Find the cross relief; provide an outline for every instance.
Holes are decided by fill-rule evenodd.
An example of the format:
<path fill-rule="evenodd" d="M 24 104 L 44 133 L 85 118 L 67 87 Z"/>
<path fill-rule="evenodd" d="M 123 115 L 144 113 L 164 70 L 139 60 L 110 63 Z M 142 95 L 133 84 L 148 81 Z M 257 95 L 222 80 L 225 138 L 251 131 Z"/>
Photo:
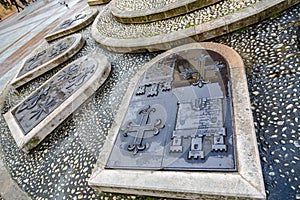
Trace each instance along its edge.
<path fill-rule="evenodd" d="M 139 151 L 142 151 L 146 149 L 146 144 L 143 143 L 143 140 L 146 136 L 146 132 L 151 134 L 154 136 L 158 135 L 160 131 L 160 129 L 164 128 L 164 123 L 162 123 L 162 119 L 155 119 L 154 122 L 150 121 L 150 117 L 149 119 L 150 114 L 156 112 L 156 111 L 157 110 L 149 105 L 140 110 L 137 115 L 141 115 L 141 119 L 139 123 L 137 124 L 131 121 L 127 122 L 127 123 L 124 127 L 123 132 L 124 130 L 123 135 L 124 137 L 128 137 L 128 133 L 134 136 L 134 140 L 133 144 L 128 145 L 127 150 L 132 151 L 135 156 Z"/>

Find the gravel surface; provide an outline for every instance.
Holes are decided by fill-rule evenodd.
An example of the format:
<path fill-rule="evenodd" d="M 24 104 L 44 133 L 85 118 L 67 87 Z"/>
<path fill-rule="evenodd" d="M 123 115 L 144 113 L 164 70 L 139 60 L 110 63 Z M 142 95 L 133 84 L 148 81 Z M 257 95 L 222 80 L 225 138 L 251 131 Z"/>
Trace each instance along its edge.
<path fill-rule="evenodd" d="M 116 3 L 116 7 L 121 10 L 132 11 L 145 10 L 150 9 L 154 9 L 161 8 L 165 6 L 181 0 L 117 0 Z"/>

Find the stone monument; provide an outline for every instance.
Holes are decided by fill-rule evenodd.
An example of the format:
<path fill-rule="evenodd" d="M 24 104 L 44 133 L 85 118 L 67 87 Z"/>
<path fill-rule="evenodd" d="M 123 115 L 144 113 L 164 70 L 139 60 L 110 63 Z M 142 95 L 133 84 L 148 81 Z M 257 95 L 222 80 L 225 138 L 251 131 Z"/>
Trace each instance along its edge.
<path fill-rule="evenodd" d="M 87 10 L 81 11 L 73 15 L 68 19 L 65 20 L 55 28 L 52 32 L 45 36 L 45 38 L 48 42 L 56 39 L 70 34 L 82 29 L 83 28 L 87 26 L 93 22 L 98 13 L 98 10 L 94 9 L 89 9 Z"/>
<path fill-rule="evenodd" d="M 75 34 L 65 38 L 53 44 L 49 47 L 34 54 L 27 59 L 26 59 L 17 73 L 11 84 L 16 88 L 22 85 L 56 67 L 60 64 L 64 62 L 74 55 L 83 47 L 85 42 L 81 35 L 82 34 Z"/>
<path fill-rule="evenodd" d="M 178 198 L 215 198 L 219 196 L 264 199 L 265 195 L 250 105 L 245 74 L 241 58 L 235 51 L 224 45 L 212 43 L 196 43 L 178 47 L 158 56 L 145 65 L 132 81 L 124 98 L 114 124 L 111 129 L 104 147 L 99 157 L 97 165 L 89 182 L 91 186 L 101 191 Z"/>
<path fill-rule="evenodd" d="M 232 116 L 231 95 L 229 90 L 230 84 L 227 75 L 225 60 L 216 56 L 210 51 L 197 49 L 171 54 L 149 68 L 144 74 L 136 88 L 128 107 L 127 113 L 124 119 L 115 144 L 105 168 L 161 169 L 178 170 L 197 170 L 236 171 L 234 147 L 234 136 Z"/>
<path fill-rule="evenodd" d="M 110 65 L 106 57 L 101 54 L 95 54 L 82 57 L 69 64 L 61 70 L 21 102 L 4 115 L 6 121 L 19 148 L 26 152 L 27 152 L 36 146 L 61 123 L 102 85 L 110 73 Z"/>

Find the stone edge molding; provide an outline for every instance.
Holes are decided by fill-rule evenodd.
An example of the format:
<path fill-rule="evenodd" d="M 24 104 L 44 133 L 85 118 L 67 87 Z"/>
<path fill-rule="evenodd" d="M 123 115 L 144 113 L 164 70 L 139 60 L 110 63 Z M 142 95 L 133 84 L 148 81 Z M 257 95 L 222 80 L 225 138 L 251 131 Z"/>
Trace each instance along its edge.
<path fill-rule="evenodd" d="M 119 1 L 114 1 L 111 8 L 112 15 L 114 16 L 116 20 L 122 23 L 143 23 L 152 22 L 154 21 L 166 19 L 191 12 L 196 10 L 213 4 L 222 1 L 220 0 L 189 0 L 185 1 L 179 0 L 166 6 L 159 8 L 144 10 L 139 10 L 133 11 L 123 10 L 119 9 L 116 5 Z"/>
<path fill-rule="evenodd" d="M 92 14 L 86 19 L 80 23 L 76 25 L 71 26 L 65 29 L 61 29 L 57 31 L 53 32 L 50 33 L 45 36 L 45 40 L 48 41 L 48 42 L 56 39 L 70 34 L 80 30 L 92 23 L 99 12 L 98 10 L 94 9 L 87 9 L 89 10 L 78 12 L 80 13 L 75 13 L 77 14 L 81 13 L 88 12 L 92 11 Z M 55 31 L 61 24 L 62 23 L 60 23 L 59 25 L 54 28 Z M 74 17 L 75 15 L 71 16 Z"/>
<path fill-rule="evenodd" d="M 105 4 L 111 1 L 112 0 L 88 0 L 87 2 L 89 6 L 100 5 Z"/>
<path fill-rule="evenodd" d="M 210 198 L 219 199 L 221 196 L 234 197 L 246 199 L 265 199 L 266 197 L 259 155 L 253 120 L 246 77 L 243 61 L 236 51 L 227 46 L 220 44 L 207 42 L 184 45 L 170 50 L 158 56 L 145 65 L 136 75 L 131 81 L 118 112 L 104 145 L 101 151 L 91 177 L 88 184 L 99 191 L 143 195 L 158 196 L 163 197 L 193 199 L 199 198 L 203 199 Z M 105 169 L 105 167 L 124 117 L 132 95 L 139 79 L 148 68 L 161 59 L 166 56 L 179 51 L 184 51 L 190 49 L 204 49 L 216 52 L 223 56 L 228 63 L 232 94 L 233 108 L 233 115 L 235 127 L 236 148 L 237 160 L 237 172 L 201 172 L 171 171 L 129 170 Z"/>
<path fill-rule="evenodd" d="M 102 54 L 94 54 L 81 57 L 68 65 L 57 73 L 59 73 L 67 67 L 80 60 L 83 60 L 88 57 L 91 57 L 97 61 L 98 65 L 96 70 L 92 77 L 86 82 L 73 94 L 67 99 L 58 107 L 36 126 L 25 136 L 11 112 L 13 110 L 20 105 L 23 101 L 21 102 L 8 112 L 4 114 L 4 117 L 14 138 L 16 142 L 18 147 L 27 153 L 36 146 L 61 123 L 73 112 L 97 90 L 105 81 L 109 75 L 111 70 L 110 62 L 109 64 L 107 57 Z M 50 79 L 37 89 L 37 90 L 52 80 Z"/>
<path fill-rule="evenodd" d="M 19 77 L 18 76 L 23 67 L 26 62 L 28 57 L 24 59 L 23 63 L 10 84 L 14 87 L 17 88 L 34 79 L 52 69 L 56 67 L 60 64 L 66 61 L 71 57 L 74 55 L 84 46 L 85 42 L 81 34 L 75 34 L 69 37 L 75 37 L 75 41 L 69 49 L 69 50 L 65 52 L 51 60 L 41 65 L 27 73 Z"/>
<path fill-rule="evenodd" d="M 221 18 L 214 20 L 182 30 L 161 35 L 150 37 L 130 39 L 122 39 L 107 37 L 100 34 L 97 29 L 97 21 L 101 16 L 101 12 L 96 18 L 92 26 L 92 36 L 100 45 L 109 50 L 114 52 L 125 53 L 150 52 L 164 50 L 168 50 L 175 47 L 189 43 L 204 41 L 210 39 L 229 33 L 258 22 L 284 10 L 300 2 L 300 0 L 262 0 L 254 5 L 225 16 Z"/>

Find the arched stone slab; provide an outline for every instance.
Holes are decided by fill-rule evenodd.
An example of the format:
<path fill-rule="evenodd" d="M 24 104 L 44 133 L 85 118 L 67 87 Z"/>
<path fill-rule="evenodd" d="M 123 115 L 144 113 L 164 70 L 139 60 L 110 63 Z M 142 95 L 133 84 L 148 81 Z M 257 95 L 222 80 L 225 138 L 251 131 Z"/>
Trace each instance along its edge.
<path fill-rule="evenodd" d="M 172 49 L 158 56 L 145 65 L 131 81 L 110 131 L 100 154 L 95 168 L 89 182 L 92 187 L 101 191 L 175 198 L 194 199 L 214 199 L 227 198 L 262 199 L 266 198 L 250 103 L 244 66 L 242 59 L 234 50 L 225 45 L 213 43 L 193 43 Z M 164 163 L 164 159 L 159 159 L 158 154 L 180 153 L 181 151 L 192 152 L 188 154 L 181 154 L 180 158 L 191 155 L 186 159 L 196 160 L 200 163 L 208 161 L 206 157 L 210 155 L 210 150 L 201 146 L 204 142 L 200 140 L 202 133 L 197 132 L 198 136 L 191 140 L 191 148 L 185 148 L 183 139 L 187 139 L 186 134 L 195 133 L 191 129 L 203 127 L 203 119 L 206 115 L 196 115 L 207 106 L 214 110 L 211 114 L 218 113 L 215 106 L 220 104 L 201 104 L 209 99 L 219 99 L 221 92 L 227 91 L 226 96 L 232 96 L 231 102 L 233 111 L 232 116 L 234 131 L 234 138 L 236 158 L 236 171 L 227 171 L 217 172 L 213 170 L 205 171 L 193 167 L 180 169 L 172 168 L 177 161 L 171 161 L 163 171 L 153 165 Z M 179 100 L 176 108 L 171 108 L 165 112 L 156 104 L 164 104 L 165 109 L 172 104 L 171 96 L 167 97 L 166 94 L 174 90 L 175 95 Z M 164 143 L 165 138 L 175 138 L 182 135 L 181 139 L 171 142 L 171 146 L 166 145 L 164 150 L 160 150 L 161 144 L 169 144 L 168 142 Z M 207 144 L 218 143 L 217 148 L 229 147 L 230 141 L 220 144 L 224 141 L 220 138 Z M 175 125 L 168 124 L 168 116 L 173 112 L 177 113 Z M 199 97 L 203 95 L 203 100 L 190 104 L 188 98 Z M 194 105 L 194 114 L 183 111 L 185 106 Z M 124 156 L 117 159 L 111 159 L 116 148 L 121 149 L 118 154 Z M 187 66 L 194 66 L 199 69 L 200 76 L 188 76 L 197 71 Z M 229 83 L 221 81 L 220 76 L 229 78 Z M 149 106 L 141 110 L 137 109 L 144 103 Z M 203 56 L 192 53 L 198 51 L 205 52 Z M 220 158 L 225 158 L 222 151 L 218 151 Z M 133 140 L 132 136 L 142 135 L 139 139 Z M 171 73 L 177 67 L 181 73 Z M 134 171 L 132 166 L 143 166 Z M 131 109 L 136 109 L 138 112 L 129 113 Z M 186 66 L 186 62 L 182 58 L 186 59 L 191 64 Z M 220 59 L 226 62 L 211 62 Z M 164 79 L 156 79 L 156 74 Z M 167 99 L 157 99 L 165 95 Z M 213 117 L 211 122 L 219 121 Z M 145 98 L 139 103 L 138 98 Z M 228 134 L 230 130 L 225 127 Z M 125 143 L 119 143 L 120 139 Z M 218 166 L 222 163 L 216 162 Z M 175 63 L 171 60 L 175 58 Z M 207 93 L 210 97 L 206 98 Z M 197 92 L 199 88 L 201 92 Z"/>
<path fill-rule="evenodd" d="M 88 98 L 102 85 L 109 75 L 111 68 L 106 56 L 99 54 L 83 56 L 82 57 L 69 64 L 57 73 L 24 100 L 4 115 L 6 121 L 18 147 L 24 151 L 27 152 L 36 146 L 61 123 Z"/>
<path fill-rule="evenodd" d="M 112 0 L 88 0 L 88 4 L 89 6 L 100 5 L 105 4 L 111 1 Z"/>
<path fill-rule="evenodd" d="M 57 26 L 52 32 L 45 36 L 45 38 L 47 41 L 51 41 L 55 39 L 59 38 L 63 36 L 68 35 L 77 31 L 87 26 L 93 22 L 98 13 L 98 10 L 94 9 L 88 9 L 88 10 L 77 12 L 79 13 L 76 13 L 68 19 L 67 19 Z"/>
<path fill-rule="evenodd" d="M 77 53 L 83 46 L 85 42 L 81 35 L 82 34 L 75 34 L 65 38 L 53 44 L 48 48 L 38 52 L 26 59 L 17 73 L 17 74 L 11 82 L 12 86 L 16 88 L 21 86 L 39 76 L 56 67 L 60 64 L 64 62 Z"/>
<path fill-rule="evenodd" d="M 128 9 L 128 6 L 120 6 L 123 4 L 130 3 L 138 5 L 140 2 L 133 3 L 127 0 L 116 0 L 112 5 L 111 11 L 113 15 L 119 22 L 126 23 L 144 23 L 156 21 L 165 19 L 180 15 L 185 14 L 204 7 L 216 3 L 222 0 L 184 0 L 186 1 L 179 0 L 175 0 L 168 3 L 164 1 L 161 1 L 161 6 L 158 1 L 150 2 L 152 8 L 142 8 L 145 6 L 141 5 L 142 9 Z M 141 4 L 146 3 L 141 1 Z"/>

